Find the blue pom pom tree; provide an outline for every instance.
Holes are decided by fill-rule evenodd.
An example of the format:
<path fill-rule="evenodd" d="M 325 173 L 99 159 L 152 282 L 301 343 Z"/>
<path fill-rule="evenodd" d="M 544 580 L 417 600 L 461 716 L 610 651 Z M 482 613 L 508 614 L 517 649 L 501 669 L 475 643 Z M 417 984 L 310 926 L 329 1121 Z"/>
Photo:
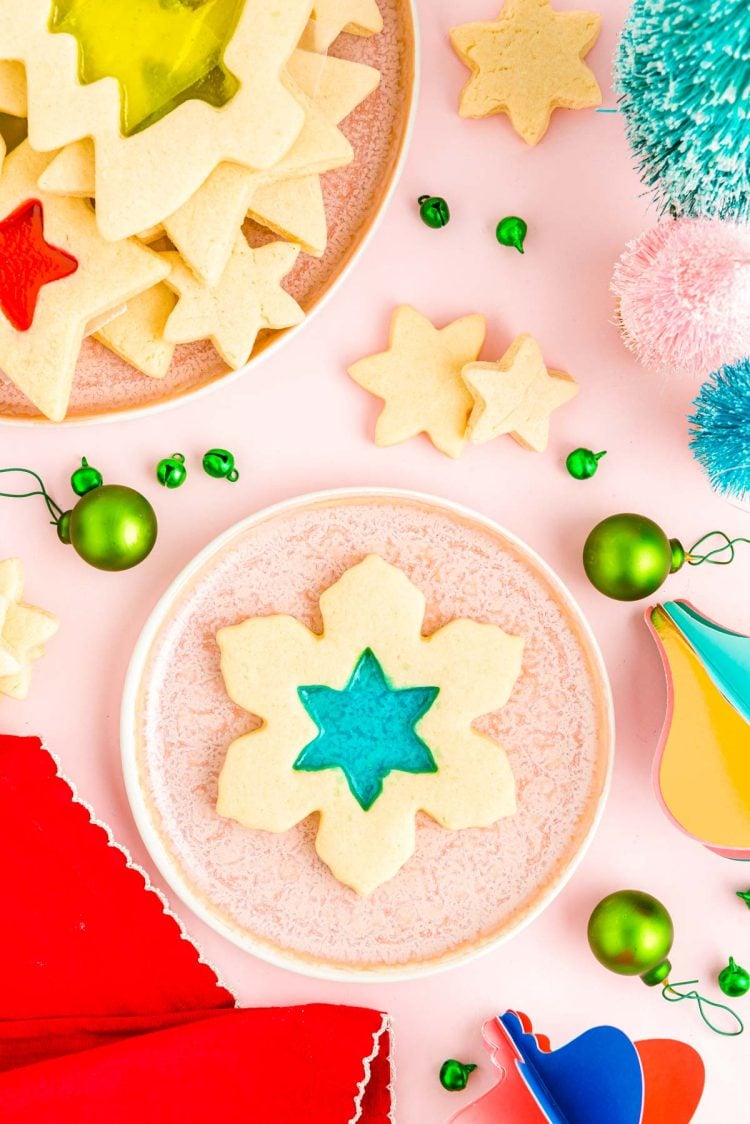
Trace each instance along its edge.
<path fill-rule="evenodd" d="M 703 386 L 694 404 L 695 413 L 690 417 L 691 429 L 691 447 L 696 458 L 704 468 L 714 488 L 727 496 L 744 501 L 750 501 L 750 359 L 744 359 L 734 365 L 726 365 L 715 372 Z"/>
<path fill-rule="evenodd" d="M 635 0 L 621 37 L 616 60 L 615 85 L 626 120 L 627 134 L 645 184 L 652 189 L 661 209 L 679 215 L 705 215 L 740 221 L 750 221 L 750 0 Z"/>

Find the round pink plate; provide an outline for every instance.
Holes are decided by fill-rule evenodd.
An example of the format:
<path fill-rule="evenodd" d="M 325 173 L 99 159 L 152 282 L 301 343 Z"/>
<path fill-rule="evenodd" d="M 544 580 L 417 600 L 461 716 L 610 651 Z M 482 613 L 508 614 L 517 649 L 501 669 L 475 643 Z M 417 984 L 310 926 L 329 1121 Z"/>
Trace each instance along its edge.
<path fill-rule="evenodd" d="M 131 806 L 151 857 L 174 890 L 212 927 L 242 947 L 274 963 L 314 975 L 361 980 L 411 977 L 446 967 L 498 944 L 538 914 L 569 878 L 593 831 L 604 803 L 613 752 L 613 718 L 610 691 L 601 655 L 580 610 L 558 578 L 529 548 L 491 521 L 447 501 L 402 491 L 346 490 L 298 498 L 254 515 L 228 531 L 201 553 L 168 590 L 146 625 L 131 662 L 123 700 L 122 741 L 124 771 Z M 317 815 L 282 835 L 245 829 L 215 812 L 217 780 L 229 742 L 258 725 L 258 720 L 232 703 L 224 690 L 215 635 L 218 629 L 256 615 L 287 612 L 319 632 L 318 596 L 348 568 L 373 552 L 401 568 L 427 597 L 426 634 L 459 616 L 494 623 L 525 640 L 523 668 L 508 705 L 476 723 L 507 750 L 517 783 L 518 813 L 489 828 L 450 832 L 420 813 L 415 854 L 395 877 L 365 899 L 338 883 L 314 851 Z"/>
<path fill-rule="evenodd" d="M 384 23 L 382 33 L 368 37 L 344 34 L 330 47 L 330 54 L 376 67 L 381 73 L 380 86 L 340 125 L 355 151 L 354 163 L 321 177 L 330 239 L 325 254 L 318 260 L 302 252 L 284 284 L 309 315 L 296 329 L 261 333 L 250 363 L 238 373 L 229 371 L 209 342 L 180 347 L 166 376 L 158 381 L 141 374 L 93 339 L 84 340 L 65 422 L 56 424 L 75 424 L 129 417 L 163 408 L 242 375 L 299 330 L 346 276 L 374 229 L 393 190 L 405 155 L 415 108 L 417 72 L 416 22 L 412 0 L 378 0 Z M 52 425 L 41 417 L 33 405 L 0 372 L 0 422 Z M 248 220 L 244 230 L 252 246 L 273 239 L 269 233 Z"/>

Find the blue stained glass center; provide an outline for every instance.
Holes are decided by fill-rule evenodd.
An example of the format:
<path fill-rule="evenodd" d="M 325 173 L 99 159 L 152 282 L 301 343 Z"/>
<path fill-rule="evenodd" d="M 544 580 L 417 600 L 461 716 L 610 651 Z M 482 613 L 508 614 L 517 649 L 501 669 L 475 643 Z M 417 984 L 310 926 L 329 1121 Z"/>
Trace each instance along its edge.
<path fill-rule="evenodd" d="M 439 693 L 439 688 L 433 686 L 397 688 L 391 684 L 373 651 L 368 648 L 362 653 L 346 686 L 341 691 L 322 685 L 299 686 L 298 695 L 306 711 L 319 729 L 316 738 L 303 748 L 294 763 L 294 770 L 313 771 L 334 768 L 342 769 L 354 798 L 366 812 L 383 792 L 383 780 L 392 770 L 413 773 L 435 773 L 438 768 L 431 750 L 415 731 L 416 725 L 432 706 Z"/>

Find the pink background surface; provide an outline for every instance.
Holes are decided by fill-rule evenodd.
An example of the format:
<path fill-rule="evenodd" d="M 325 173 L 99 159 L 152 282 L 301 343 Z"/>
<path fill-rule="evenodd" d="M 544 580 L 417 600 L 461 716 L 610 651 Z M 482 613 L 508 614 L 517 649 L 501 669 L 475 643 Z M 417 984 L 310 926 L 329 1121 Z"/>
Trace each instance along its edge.
<path fill-rule="evenodd" d="M 2 430 L 2 463 L 36 467 L 61 503 L 76 459 L 84 453 L 110 480 L 141 487 L 156 504 L 162 527 L 158 548 L 143 566 L 125 575 L 98 574 L 57 544 L 40 502 L 2 503 L 0 557 L 18 553 L 27 565 L 29 598 L 59 613 L 63 627 L 36 672 L 27 703 L 1 702 L 4 731 L 42 734 L 95 811 L 160 883 L 140 841 L 126 803 L 119 763 L 119 699 L 127 661 L 144 619 L 170 580 L 211 538 L 253 510 L 302 491 L 346 485 L 393 485 L 429 491 L 467 504 L 500 521 L 542 554 L 576 594 L 601 643 L 612 679 L 619 733 L 613 792 L 602 825 L 582 866 L 559 899 L 519 939 L 463 968 L 414 983 L 347 986 L 311 980 L 263 964 L 215 936 L 172 897 L 172 905 L 242 1003 L 259 1005 L 323 1000 L 386 1007 L 396 1018 L 398 1120 L 404 1124 L 439 1123 L 494 1081 L 480 1038 L 481 1021 L 509 1006 L 526 1010 L 556 1046 L 594 1023 L 614 1022 L 635 1037 L 675 1036 L 696 1045 L 707 1063 L 707 1090 L 696 1120 L 708 1124 L 739 1119 L 735 1072 L 747 1054 L 747 1040 L 711 1036 L 688 1006 L 669 1006 L 635 980 L 618 979 L 595 964 L 585 941 L 588 912 L 603 894 L 626 885 L 646 889 L 662 899 L 675 917 L 675 978 L 701 977 L 708 994 L 729 954 L 750 962 L 750 917 L 733 894 L 750 884 L 750 871 L 701 849 L 668 823 L 651 792 L 650 769 L 666 699 L 659 660 L 641 618 L 641 607 L 608 602 L 587 585 L 580 566 L 580 547 L 591 525 L 614 510 L 642 510 L 688 544 L 713 526 L 748 535 L 749 517 L 713 495 L 687 450 L 685 415 L 696 387 L 679 380 L 661 383 L 631 360 L 618 341 L 608 289 L 611 267 L 624 242 L 654 220 L 631 169 L 621 119 L 613 115 L 558 113 L 541 147 L 527 150 L 502 119 L 466 123 L 454 111 L 465 72 L 447 44 L 446 29 L 462 20 L 494 16 L 498 0 L 418 0 L 423 34 L 423 84 L 417 127 L 400 187 L 379 231 L 344 287 L 298 338 L 248 376 L 205 399 L 148 419 L 80 430 Z M 529 454 L 507 438 L 471 451 L 454 464 L 423 440 L 381 451 L 369 441 L 378 404 L 345 377 L 346 364 L 383 346 L 391 309 L 409 300 L 439 323 L 469 312 L 484 312 L 490 321 L 486 355 L 499 354 L 521 330 L 536 334 L 552 366 L 567 369 L 581 382 L 582 394 L 557 415 L 547 455 Z M 750 632 L 749 552 L 728 571 L 701 568 L 672 577 L 663 596 L 690 597 L 708 616 Z M 627 7 L 625 0 L 599 1 L 606 26 L 590 59 L 612 107 L 608 78 L 615 39 Z M 201 453 L 215 443 L 234 449 L 243 474 L 236 486 L 210 480 L 196 467 Z M 610 450 L 594 481 L 574 483 L 561 467 L 566 452 L 580 443 Z M 186 454 L 194 473 L 181 492 L 163 493 L 152 478 L 154 461 L 178 449 Z M 438 1085 L 437 1069 L 448 1055 L 481 1062 L 466 1094 L 447 1094 Z M 416 218 L 414 198 L 427 191 L 445 195 L 455 216 L 445 231 L 430 231 Z M 494 225 L 506 213 L 521 213 L 531 226 L 524 258 L 495 244 Z"/>

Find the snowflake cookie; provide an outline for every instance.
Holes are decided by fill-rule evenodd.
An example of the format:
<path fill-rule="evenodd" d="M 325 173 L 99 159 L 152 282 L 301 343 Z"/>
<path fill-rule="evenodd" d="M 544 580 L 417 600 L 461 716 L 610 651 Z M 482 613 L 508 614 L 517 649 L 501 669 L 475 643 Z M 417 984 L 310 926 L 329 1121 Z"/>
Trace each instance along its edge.
<path fill-rule="evenodd" d="M 218 631 L 224 685 L 233 702 L 262 719 L 261 727 L 231 743 L 219 778 L 218 813 L 252 829 L 285 832 L 314 812 L 321 812 L 315 849 L 337 879 L 365 896 L 397 873 L 415 851 L 415 815 L 421 809 L 448 830 L 490 825 L 515 811 L 515 783 L 505 750 L 471 725 L 477 718 L 506 704 L 520 672 L 523 642 L 494 625 L 462 619 L 451 621 L 427 637 L 421 633 L 426 599 L 402 571 L 375 555 L 369 555 L 319 596 L 324 631 L 317 635 L 292 616 L 255 617 Z"/>

